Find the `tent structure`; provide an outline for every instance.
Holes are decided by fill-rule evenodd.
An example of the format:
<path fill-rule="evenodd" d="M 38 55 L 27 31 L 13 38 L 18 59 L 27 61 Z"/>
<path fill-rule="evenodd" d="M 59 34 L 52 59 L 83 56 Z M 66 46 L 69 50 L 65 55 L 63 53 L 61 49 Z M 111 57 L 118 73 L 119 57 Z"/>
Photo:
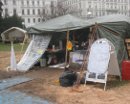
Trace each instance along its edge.
<path fill-rule="evenodd" d="M 66 43 L 70 42 L 69 41 L 69 32 L 70 30 L 74 30 L 83 28 L 87 23 L 88 25 L 87 21 L 84 20 L 76 17 L 69 14 L 68 15 L 60 16 L 62 17 L 55 18 L 39 24 L 32 26 L 28 28 L 28 33 L 39 34 L 46 33 L 50 32 L 48 33 L 56 32 L 60 32 L 67 31 L 66 37 L 67 37 Z M 67 66 L 67 58 L 68 52 L 66 47 L 66 56 L 65 61 Z"/>
<path fill-rule="evenodd" d="M 1 34 L 2 40 L 5 41 L 15 41 L 17 39 L 22 39 L 20 38 L 24 39 L 24 37 L 27 37 L 27 31 L 24 30 L 20 28 L 16 27 L 12 27 L 8 29 L 2 33 Z"/>
<path fill-rule="evenodd" d="M 18 38 L 18 40 L 23 42 L 21 49 L 21 53 L 22 53 L 24 45 L 24 43 L 26 40 L 27 38 L 28 40 L 28 35 L 27 31 L 22 29 L 18 27 L 12 27 L 8 29 L 1 33 L 2 40 L 4 41 L 8 41 L 13 42 L 17 40 Z M 21 41 L 21 39 L 22 39 L 22 40 Z"/>
<path fill-rule="evenodd" d="M 13 46 L 13 42 L 17 40 L 17 39 L 21 39 L 22 37 L 23 41 L 22 39 L 23 43 L 24 43 L 25 39 L 27 39 L 28 35 L 27 37 L 27 31 L 24 30 L 20 28 L 16 27 L 12 27 L 2 33 L 1 34 L 1 35 L 3 41 L 7 41 L 11 42 L 11 51 L 10 66 L 10 70 L 16 70 L 17 68 L 16 59 L 15 58 L 15 54 Z M 21 53 L 23 49 L 23 45 L 25 44 L 23 44 L 21 48 Z"/>
<path fill-rule="evenodd" d="M 100 38 L 105 38 L 109 40 L 115 47 L 116 52 L 118 61 L 118 64 L 121 65 L 121 63 L 124 58 L 128 58 L 126 49 L 125 45 L 124 40 L 126 37 L 130 37 L 130 18 L 126 16 L 122 15 L 117 15 L 119 14 L 105 16 L 88 20 L 84 20 L 76 17 L 69 14 L 67 15 L 66 15 L 52 19 L 42 23 L 31 26 L 27 29 L 28 33 L 33 34 L 39 35 L 43 35 L 63 32 L 67 32 L 67 34 L 69 34 L 68 30 L 69 31 L 74 31 L 82 29 L 87 29 L 92 27 L 96 28 L 95 30 L 95 34 Z M 70 37 L 67 35 L 68 39 Z"/>
<path fill-rule="evenodd" d="M 114 44 L 116 51 L 119 64 L 121 64 L 121 63 L 124 58 L 128 58 L 126 48 L 124 43 L 124 39 L 127 37 L 130 37 L 130 18 L 124 15 L 116 14 L 112 15 L 109 15 L 96 18 L 88 20 L 86 20 L 80 19 L 71 15 L 67 15 L 52 19 L 47 21 L 40 24 L 39 24 L 29 27 L 28 32 L 29 33 L 45 34 L 43 33 L 45 32 L 59 32 L 71 30 L 83 29 L 91 27 L 95 25 L 95 24 L 97 25 L 97 29 L 96 34 L 97 34 L 99 38 L 106 38 Z"/>

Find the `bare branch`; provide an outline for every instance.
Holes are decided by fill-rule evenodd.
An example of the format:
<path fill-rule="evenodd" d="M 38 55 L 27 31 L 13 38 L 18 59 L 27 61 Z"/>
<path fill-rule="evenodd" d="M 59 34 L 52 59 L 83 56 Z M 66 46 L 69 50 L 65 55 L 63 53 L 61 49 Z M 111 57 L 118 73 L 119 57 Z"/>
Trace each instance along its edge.
<path fill-rule="evenodd" d="M 79 9 L 73 8 L 69 8 L 62 4 L 62 2 L 58 2 L 56 6 L 52 1 L 50 7 L 50 12 L 47 12 L 48 8 L 46 7 L 44 7 L 42 12 L 40 14 L 41 19 L 44 21 L 48 20 L 52 18 L 53 18 L 67 14 L 69 14 L 78 15 L 76 14 L 81 12 L 81 10 Z"/>

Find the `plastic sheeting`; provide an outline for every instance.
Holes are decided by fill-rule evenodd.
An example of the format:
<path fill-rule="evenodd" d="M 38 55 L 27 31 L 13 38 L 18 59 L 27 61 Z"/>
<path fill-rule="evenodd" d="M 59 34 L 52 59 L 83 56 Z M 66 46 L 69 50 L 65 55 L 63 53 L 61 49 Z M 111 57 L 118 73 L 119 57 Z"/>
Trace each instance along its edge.
<path fill-rule="evenodd" d="M 53 103 L 44 99 L 39 98 L 41 97 L 26 95 L 28 94 L 18 91 L 14 91 L 6 90 L 2 90 L 4 91 L 0 91 L 0 104 L 53 104 Z"/>
<path fill-rule="evenodd" d="M 28 33 L 37 33 L 35 34 L 39 33 L 43 32 L 41 33 L 48 32 L 58 32 L 71 30 L 80 29 L 86 26 L 86 24 L 88 25 L 89 23 L 86 23 L 88 22 L 80 18 L 73 16 L 69 14 L 55 18 L 49 20 L 42 23 L 37 24 L 29 27 L 28 29 Z"/>
<path fill-rule="evenodd" d="M 33 78 L 23 77 L 19 76 L 19 77 L 10 78 L 2 80 L 0 80 L 0 91 L 3 90 L 7 89 L 8 88 L 16 85 L 24 82 L 31 81 L 32 79 Z"/>
<path fill-rule="evenodd" d="M 51 35 L 35 35 L 31 41 L 24 55 L 20 61 L 17 65 L 17 70 L 20 71 L 26 71 L 30 69 L 37 61 L 44 53 L 46 51 L 46 47 L 47 48 L 51 38 Z"/>

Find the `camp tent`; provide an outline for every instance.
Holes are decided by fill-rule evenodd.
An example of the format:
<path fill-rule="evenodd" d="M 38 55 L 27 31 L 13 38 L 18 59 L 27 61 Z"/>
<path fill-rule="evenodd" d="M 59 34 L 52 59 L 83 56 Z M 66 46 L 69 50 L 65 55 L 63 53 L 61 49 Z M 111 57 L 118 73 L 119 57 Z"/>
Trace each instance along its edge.
<path fill-rule="evenodd" d="M 72 30 L 80 29 L 84 27 L 85 27 L 86 24 L 88 24 L 87 21 L 84 20 L 76 17 L 69 14 L 66 15 L 62 16 L 61 16 L 47 21 L 30 27 L 29 26 L 28 31 L 29 33 L 38 34 L 52 32 L 50 33 L 55 32 L 60 32 L 67 31 L 67 42 L 68 44 L 69 36 L 69 31 Z M 66 65 L 67 63 L 67 53 L 68 53 L 66 48 Z"/>
<path fill-rule="evenodd" d="M 127 37 L 130 37 L 130 18 L 124 15 L 116 14 L 112 14 L 114 15 L 109 15 L 96 18 L 88 20 L 86 20 L 80 19 L 71 15 L 67 15 L 52 19 L 42 23 L 29 27 L 28 32 L 31 33 L 36 33 L 53 32 L 58 32 L 70 30 L 75 30 L 84 28 L 88 28 L 96 24 L 97 24 L 97 28 L 98 27 L 96 32 L 100 38 L 106 38 L 111 41 L 114 45 L 116 49 L 117 56 L 119 64 L 121 64 L 121 63 L 124 58 L 128 58 L 125 45 L 124 43 L 124 39 Z"/>
<path fill-rule="evenodd" d="M 47 39 L 44 39 L 44 37 L 46 35 L 50 34 L 50 32 L 61 32 L 61 31 L 69 31 L 69 30 L 79 29 L 86 25 L 86 21 L 83 20 L 78 18 L 71 15 L 60 16 L 62 17 L 55 18 L 45 22 L 32 26 L 27 29 L 28 30 L 28 33 L 33 33 L 33 34 L 43 34 L 44 33 L 44 36 L 40 36 L 38 37 L 38 36 L 36 36 L 34 37 L 35 39 L 33 39 L 35 42 L 34 42 L 34 45 L 28 45 L 31 46 L 27 49 L 27 51 L 25 52 L 25 54 L 22 59 L 20 60 L 20 62 L 18 63 L 17 67 L 19 71 L 26 71 L 33 66 L 32 65 L 34 65 L 36 62 L 42 55 L 45 51 L 49 43 L 50 40 L 51 38 L 51 36 L 48 38 Z M 38 52 L 39 48 L 37 47 L 41 45 L 41 47 L 40 47 L 40 51 L 42 51 L 42 52 L 40 52 L 40 53 L 42 53 L 42 54 L 39 54 L 39 51 Z M 41 44 L 40 43 L 39 39 L 43 39 L 41 40 L 42 41 Z M 39 43 L 40 45 L 37 46 L 35 44 Z M 27 64 L 26 62 L 29 62 L 31 60 L 32 62 L 29 63 Z M 32 50 L 35 50 L 35 52 L 32 51 Z M 36 38 L 39 38 L 39 39 L 36 39 Z M 46 40 L 47 42 L 44 42 Z M 31 55 L 33 55 L 31 58 Z M 70 33 L 68 32 L 68 34 Z M 44 40 L 43 42 L 42 40 Z M 43 43 L 43 45 L 41 45 Z M 43 49 L 42 47 L 44 47 Z M 29 55 L 28 53 L 30 53 Z M 37 58 L 36 56 L 38 56 Z M 35 57 L 32 57 L 35 56 Z M 34 59 L 31 59 L 34 58 Z M 30 51 L 28 52 L 28 51 Z M 30 55 L 30 54 L 32 54 Z M 25 60 L 27 60 L 25 61 Z M 46 34 L 45 34 L 46 33 Z M 40 37 L 40 38 L 39 37 Z M 44 46 L 45 46 L 45 47 Z M 41 49 L 42 48 L 42 49 Z M 44 50 L 44 51 L 43 50 Z M 26 53 L 27 53 L 27 54 Z M 35 58 L 36 57 L 36 58 Z M 26 66 L 25 65 L 26 65 Z M 25 67 L 24 67 L 25 66 Z"/>
<path fill-rule="evenodd" d="M 27 31 L 24 30 L 18 27 L 12 27 L 8 29 L 2 33 L 1 32 L 1 36 L 3 41 L 16 41 L 17 39 L 21 39 L 21 38 L 24 39 L 24 37 L 27 37 Z M 24 40 L 22 40 L 22 41 L 23 41 Z"/>
<path fill-rule="evenodd" d="M 11 50 L 10 65 L 10 70 L 16 70 L 17 68 L 15 56 L 15 54 L 13 46 L 13 42 L 16 41 L 17 41 L 18 38 L 19 41 L 23 41 L 24 42 L 27 37 L 27 31 L 24 30 L 20 28 L 16 27 L 12 27 L 10 28 L 2 33 L 1 32 L 1 36 L 3 41 L 7 41 L 11 42 Z M 24 43 L 21 48 L 21 53 L 23 49 L 23 47 Z M 22 37 L 23 40 L 21 40 Z"/>
<path fill-rule="evenodd" d="M 97 34 L 99 38 L 106 38 L 110 41 L 112 42 L 115 47 L 115 48 L 117 55 L 119 65 L 121 65 L 121 63 L 124 58 L 128 58 L 125 46 L 124 41 L 125 38 L 130 36 L 130 18 L 126 16 L 122 15 L 117 15 L 119 14 L 105 16 L 88 20 L 86 20 L 80 19 L 74 16 L 68 14 L 68 15 L 63 16 L 52 19 L 42 23 L 31 26 L 28 29 L 28 33 L 44 35 L 45 34 L 52 33 L 52 34 L 56 32 L 64 32 L 73 30 L 74 31 L 80 29 L 84 29 L 92 27 L 96 25 L 97 27 L 97 29 L 96 34 Z"/>
<path fill-rule="evenodd" d="M 22 29 L 18 27 L 12 27 L 8 29 L 1 33 L 2 40 L 5 42 L 7 41 L 10 42 L 18 41 L 23 42 L 21 49 L 21 53 L 23 50 L 24 44 L 27 39 L 28 39 L 28 35 L 27 31 Z"/>

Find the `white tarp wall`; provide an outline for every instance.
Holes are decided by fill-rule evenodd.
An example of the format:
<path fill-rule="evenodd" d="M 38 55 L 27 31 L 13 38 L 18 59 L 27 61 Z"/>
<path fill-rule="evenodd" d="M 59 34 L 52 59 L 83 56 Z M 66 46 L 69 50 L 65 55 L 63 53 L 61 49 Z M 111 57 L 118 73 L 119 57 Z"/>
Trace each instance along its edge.
<path fill-rule="evenodd" d="M 30 69 L 38 60 L 43 55 L 46 50 L 46 48 L 47 48 L 52 36 L 50 35 L 37 35 L 33 36 L 33 38 L 30 43 L 24 55 L 20 61 L 17 65 L 17 70 L 20 71 L 26 71 Z"/>

